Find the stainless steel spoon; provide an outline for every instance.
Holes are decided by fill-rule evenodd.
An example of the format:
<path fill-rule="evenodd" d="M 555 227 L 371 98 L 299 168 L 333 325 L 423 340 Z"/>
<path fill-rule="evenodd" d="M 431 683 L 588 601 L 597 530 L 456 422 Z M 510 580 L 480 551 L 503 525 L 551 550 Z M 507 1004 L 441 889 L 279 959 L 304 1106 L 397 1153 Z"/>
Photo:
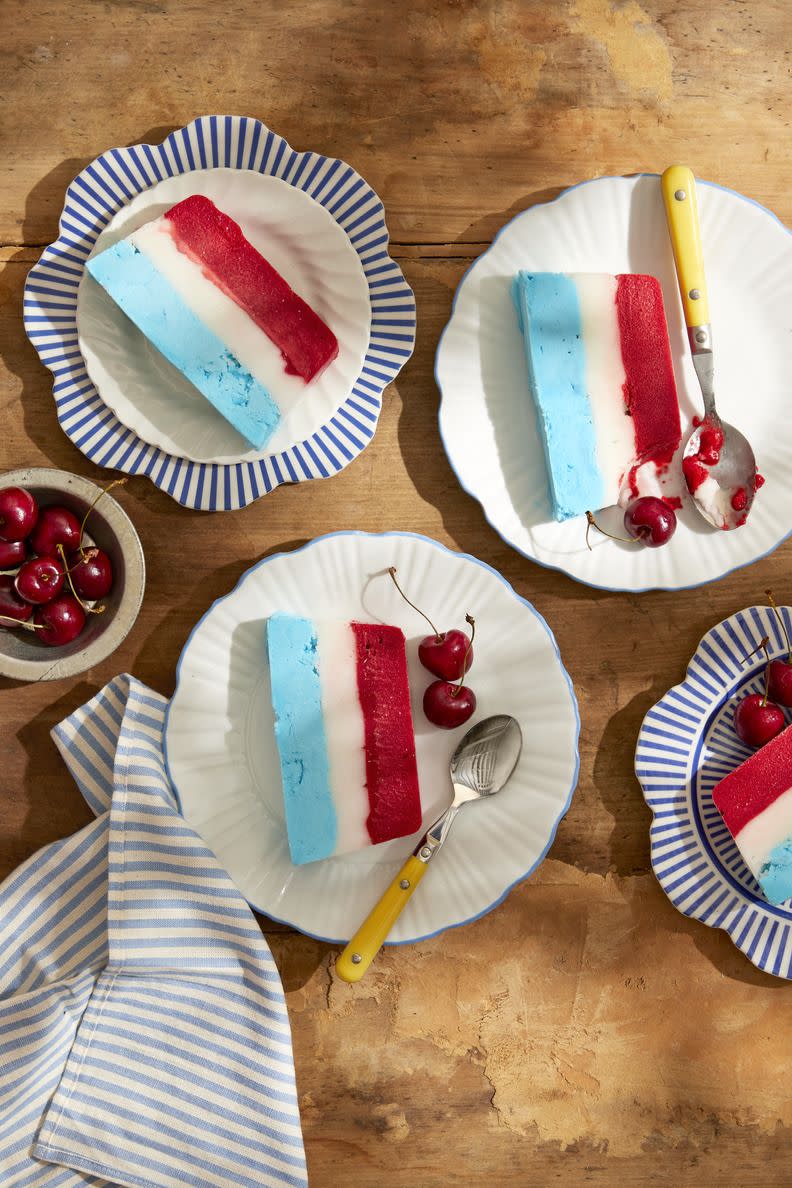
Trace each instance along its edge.
<path fill-rule="evenodd" d="M 703 421 L 691 434 L 684 451 L 688 486 L 698 511 L 714 526 L 721 529 L 733 529 L 744 524 L 751 507 L 756 489 L 756 461 L 750 444 L 740 431 L 720 418 L 716 408 L 714 386 L 714 361 L 694 174 L 689 168 L 677 165 L 669 168 L 662 175 L 661 186 L 694 366 L 702 392 L 704 407 Z M 706 448 L 699 459 L 703 434 L 709 430 L 722 434 L 718 462 L 710 465 L 705 459 L 712 456 Z"/>
<path fill-rule="evenodd" d="M 522 750 L 522 735 L 517 720 L 507 715 L 494 715 L 474 725 L 465 735 L 455 750 L 450 762 L 450 773 L 454 795 L 453 802 L 423 837 L 415 850 L 336 961 L 336 972 L 347 982 L 358 982 L 367 970 L 426 871 L 431 861 L 443 845 L 460 808 L 467 802 L 493 795 L 501 789 L 513 773 Z"/>

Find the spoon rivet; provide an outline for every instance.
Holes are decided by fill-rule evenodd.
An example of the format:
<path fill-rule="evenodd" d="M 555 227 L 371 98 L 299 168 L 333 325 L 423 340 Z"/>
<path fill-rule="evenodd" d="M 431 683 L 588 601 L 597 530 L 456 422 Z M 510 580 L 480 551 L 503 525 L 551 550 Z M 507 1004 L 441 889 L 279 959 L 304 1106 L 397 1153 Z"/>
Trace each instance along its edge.
<path fill-rule="evenodd" d="M 432 852 L 431 848 L 425 845 L 420 852 L 420 857 L 425 859 L 430 857 Z"/>
<path fill-rule="evenodd" d="M 410 888 L 410 883 L 408 879 L 402 879 L 399 885 L 402 890 L 406 890 Z"/>
<path fill-rule="evenodd" d="M 691 289 L 689 292 L 689 298 L 692 300 L 696 300 L 700 299 L 700 291 L 697 289 Z"/>
<path fill-rule="evenodd" d="M 686 197 L 686 193 L 684 189 L 680 189 L 675 192 L 674 196 L 677 201 L 683 201 Z"/>
<path fill-rule="evenodd" d="M 698 343 L 703 343 L 707 341 L 707 335 L 705 331 L 701 330 L 696 333 L 695 338 Z"/>
<path fill-rule="evenodd" d="M 361 954 L 357 953 L 352 953 L 351 959 L 353 964 L 360 964 L 362 960 Z"/>

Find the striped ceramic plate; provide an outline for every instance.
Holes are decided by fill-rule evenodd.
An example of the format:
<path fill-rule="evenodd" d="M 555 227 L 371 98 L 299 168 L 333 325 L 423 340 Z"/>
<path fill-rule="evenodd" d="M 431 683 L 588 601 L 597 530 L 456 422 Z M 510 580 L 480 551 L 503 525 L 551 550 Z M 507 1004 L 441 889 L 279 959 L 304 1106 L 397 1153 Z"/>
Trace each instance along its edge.
<path fill-rule="evenodd" d="M 764 972 L 792 979 L 792 902 L 774 908 L 763 898 L 712 801 L 712 787 L 752 753 L 738 739 L 731 724 L 736 701 L 746 694 L 764 691 L 764 660 L 759 656 L 747 657 L 767 634 L 771 656 L 787 655 L 780 627 L 770 608 L 759 606 L 740 611 L 708 631 L 691 659 L 684 682 L 669 691 L 646 715 L 637 741 L 635 770 L 654 818 L 651 830 L 652 867 L 668 897 L 683 914 L 727 931 L 736 945 Z M 791 608 L 780 608 L 788 630 L 792 631 Z"/>
<path fill-rule="evenodd" d="M 375 431 L 384 390 L 414 350 L 415 301 L 398 265 L 389 256 L 382 201 L 349 164 L 311 152 L 299 152 L 259 121 L 237 116 L 205 116 L 169 135 L 162 144 L 109 149 L 83 170 L 67 190 L 57 241 L 47 248 L 27 279 L 24 303 L 25 329 L 44 364 L 54 373 L 53 391 L 60 424 L 69 437 L 93 462 L 133 474 L 142 473 L 183 505 L 202 510 L 227 510 L 242 507 L 281 484 L 332 476 L 362 452 Z M 216 458 L 193 448 L 177 449 L 166 433 L 151 433 L 115 398 L 104 400 L 90 377 L 78 341 L 78 297 L 86 260 L 105 231 L 122 225 L 128 212 L 144 206 L 149 192 L 176 193 L 198 172 L 224 185 L 230 171 L 237 171 L 241 191 L 265 180 L 274 199 L 287 186 L 293 190 L 296 213 L 318 203 L 316 221 L 331 224 L 325 242 L 343 241 L 333 260 L 350 257 L 360 279 L 362 305 L 371 324 L 351 343 L 349 357 L 359 350 L 354 368 L 335 392 L 325 393 L 321 423 L 308 425 L 303 417 L 292 439 L 275 441 L 272 452 L 234 457 L 224 448 Z"/>

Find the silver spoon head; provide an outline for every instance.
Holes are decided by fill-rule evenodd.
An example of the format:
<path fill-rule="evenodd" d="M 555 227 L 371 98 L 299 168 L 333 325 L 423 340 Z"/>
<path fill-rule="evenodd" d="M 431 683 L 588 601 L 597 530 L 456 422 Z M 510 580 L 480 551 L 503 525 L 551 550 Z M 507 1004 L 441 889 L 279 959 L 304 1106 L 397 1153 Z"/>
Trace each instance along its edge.
<path fill-rule="evenodd" d="M 464 786 L 465 791 L 473 795 L 465 795 L 464 800 L 489 796 L 500 790 L 513 773 L 522 750 L 522 735 L 518 722 L 510 715 L 494 715 L 479 722 L 466 733 L 455 750 L 450 763 L 450 774 L 455 787 Z"/>
<path fill-rule="evenodd" d="M 708 522 L 718 529 L 732 530 L 744 524 L 752 505 L 756 488 L 756 460 L 750 444 L 740 431 L 726 422 L 718 421 L 723 437 L 719 461 L 714 465 L 705 467 L 706 477 L 692 490 L 689 478 L 688 485 L 697 509 Z M 705 422 L 692 431 L 685 448 L 684 459 L 692 459 L 699 454 L 702 432 L 711 422 Z"/>

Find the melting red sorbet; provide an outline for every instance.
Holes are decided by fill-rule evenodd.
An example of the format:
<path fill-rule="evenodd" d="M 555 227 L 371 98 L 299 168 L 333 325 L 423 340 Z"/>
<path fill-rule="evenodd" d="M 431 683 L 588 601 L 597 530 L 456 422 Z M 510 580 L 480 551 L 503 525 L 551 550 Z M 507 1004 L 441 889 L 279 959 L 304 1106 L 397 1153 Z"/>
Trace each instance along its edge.
<path fill-rule="evenodd" d="M 747 493 L 745 488 L 741 487 L 734 492 L 731 501 L 731 506 L 736 511 L 743 511 L 747 505 Z"/>

